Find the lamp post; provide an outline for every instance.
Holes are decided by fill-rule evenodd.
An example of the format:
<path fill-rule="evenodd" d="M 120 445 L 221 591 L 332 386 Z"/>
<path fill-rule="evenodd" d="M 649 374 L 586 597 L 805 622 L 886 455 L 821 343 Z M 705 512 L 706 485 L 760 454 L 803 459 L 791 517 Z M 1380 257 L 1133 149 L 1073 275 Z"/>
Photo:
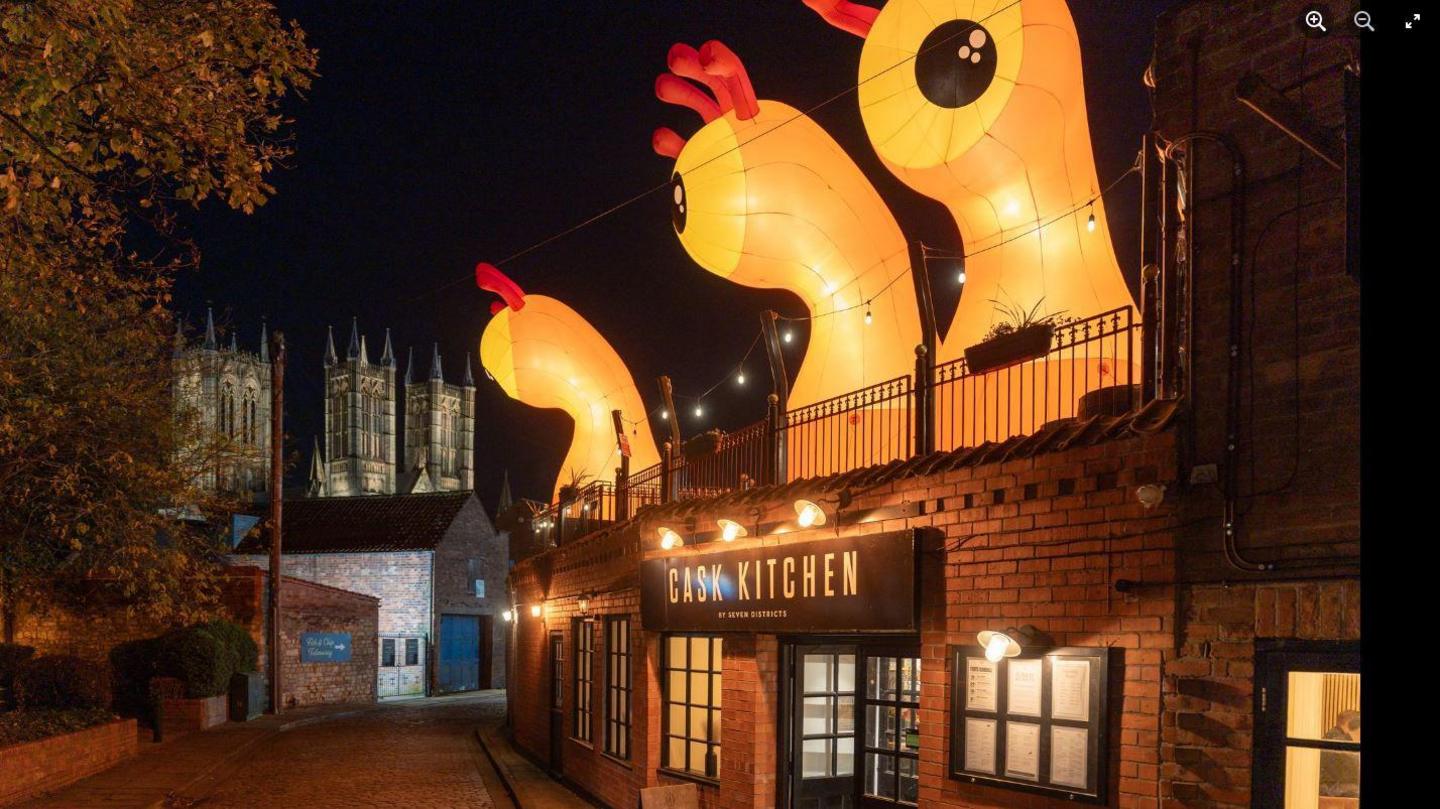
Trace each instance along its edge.
<path fill-rule="evenodd" d="M 272 712 L 278 715 L 282 712 L 281 697 L 281 617 L 283 474 L 283 382 L 286 357 L 283 333 L 277 330 L 272 334 L 272 348 L 273 360 L 271 372 L 271 469 L 270 496 L 271 540 L 269 566 L 270 591 L 269 596 L 269 632 L 267 651 L 270 674 L 270 703 Z"/>

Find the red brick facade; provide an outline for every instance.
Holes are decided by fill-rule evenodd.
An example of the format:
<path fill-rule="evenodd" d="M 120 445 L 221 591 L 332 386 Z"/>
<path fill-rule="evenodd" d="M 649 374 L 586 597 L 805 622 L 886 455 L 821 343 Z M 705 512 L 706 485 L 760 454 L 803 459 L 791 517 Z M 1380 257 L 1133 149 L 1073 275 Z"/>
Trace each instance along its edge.
<path fill-rule="evenodd" d="M 573 739 L 573 672 L 566 667 L 560 770 L 567 779 L 612 807 L 635 806 L 640 788 L 675 782 L 661 768 L 661 635 L 639 630 L 639 560 L 656 556 L 655 528 L 691 519 L 698 527 L 754 506 L 756 523 L 792 521 L 780 543 L 853 532 L 933 526 L 945 537 L 921 565 L 920 807 L 1060 807 L 1073 801 L 950 779 L 948 645 L 973 645 L 978 630 L 1031 623 L 1060 645 L 1111 649 L 1107 805 L 1124 809 L 1233 809 L 1260 805 L 1253 786 L 1285 774 L 1253 771 L 1257 717 L 1257 643 L 1290 639 L 1357 643 L 1360 637 L 1359 286 L 1346 272 L 1344 176 L 1236 99 L 1236 84 L 1253 72 L 1338 140 L 1344 136 L 1343 86 L 1353 37 L 1305 38 L 1299 23 L 1305 4 L 1198 0 L 1175 7 L 1157 20 L 1153 96 L 1159 141 L 1182 147 L 1187 175 L 1185 238 L 1164 241 L 1169 284 L 1191 285 L 1193 312 L 1178 418 L 1167 428 L 938 473 L 902 475 L 857 497 L 852 510 L 904 508 L 904 516 L 813 532 L 794 530 L 791 501 L 812 492 L 805 483 L 730 505 L 705 501 L 646 510 L 634 523 L 525 560 L 511 574 L 518 603 L 511 718 L 518 744 L 542 761 L 550 758 L 548 632 L 560 631 L 569 656 L 578 597 L 590 593 L 590 615 L 631 615 L 634 683 L 632 757 L 622 764 Z M 781 636 L 727 633 L 724 639 L 722 752 L 718 782 L 700 786 L 705 807 L 774 807 L 780 799 Z M 1136 498 L 1138 485 L 1163 484 L 1164 501 L 1148 511 Z M 597 665 L 592 703 L 603 707 L 603 678 Z M 665 554 L 687 556 L 714 550 L 702 543 Z M 1244 167 L 1241 173 L 1217 139 L 1233 146 Z M 546 605 L 543 620 L 528 614 L 537 602 Z"/>
<path fill-rule="evenodd" d="M 0 806 L 7 806 L 43 792 L 55 790 L 110 767 L 137 754 L 138 740 L 135 719 L 122 719 L 84 730 L 0 749 Z"/>
<path fill-rule="evenodd" d="M 378 598 L 287 577 L 282 600 L 282 642 L 285 653 L 281 660 L 281 683 L 283 704 L 288 708 L 315 704 L 370 703 L 376 700 L 376 672 L 378 664 Z M 308 632 L 348 633 L 351 640 L 351 659 L 347 662 L 302 662 L 301 657 L 301 635 Z"/>
<path fill-rule="evenodd" d="M 921 805 L 971 807 L 1061 806 L 1070 801 L 963 783 L 948 778 L 949 684 L 947 649 L 950 644 L 973 645 L 980 629 L 1032 623 L 1060 646 L 1109 646 L 1118 662 L 1110 693 L 1112 806 L 1142 806 L 1160 791 L 1161 669 L 1174 647 L 1176 619 L 1172 506 L 1147 511 L 1133 496 L 1138 483 L 1175 481 L 1173 431 L 890 482 L 855 499 L 856 512 L 920 503 L 923 515 L 877 521 L 838 529 L 845 534 L 923 527 L 940 528 L 945 540 L 927 550 L 921 569 Z M 565 649 L 563 775 L 611 807 L 636 806 L 639 788 L 678 782 L 661 769 L 661 634 L 639 631 L 638 558 L 657 553 L 651 540 L 663 519 L 644 515 L 634 524 L 521 562 L 513 577 L 519 604 L 512 715 L 517 743 L 542 761 L 550 756 L 548 635 L 563 632 Z M 774 807 L 777 799 L 780 639 L 775 635 L 727 634 L 724 641 L 722 751 L 718 785 L 701 785 L 702 804 L 707 807 Z M 600 627 L 606 615 L 628 614 L 632 622 L 633 729 L 631 761 L 621 763 L 574 739 L 573 619 L 578 616 L 578 596 L 593 593 L 588 613 Z M 767 520 L 793 518 L 792 500 L 807 493 L 796 491 L 756 504 Z M 731 512 L 696 502 L 684 514 L 701 526 Z M 786 542 L 834 536 L 833 529 L 787 532 Z M 604 677 L 597 661 L 592 704 L 603 706 Z M 1131 595 L 1115 592 L 1119 578 L 1143 583 Z M 544 602 L 543 618 L 531 617 L 528 606 Z M 700 555 L 715 548 L 703 545 L 676 553 Z M 602 634 L 596 641 L 596 661 L 605 653 Z M 597 738 L 604 718 L 596 711 Z"/>

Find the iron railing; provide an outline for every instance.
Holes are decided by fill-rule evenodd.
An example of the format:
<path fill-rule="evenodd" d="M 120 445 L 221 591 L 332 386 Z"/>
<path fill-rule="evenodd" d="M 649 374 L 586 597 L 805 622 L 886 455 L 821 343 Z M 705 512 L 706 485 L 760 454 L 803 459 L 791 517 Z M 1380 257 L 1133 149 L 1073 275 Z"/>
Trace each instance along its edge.
<path fill-rule="evenodd" d="M 1043 355 L 974 373 L 963 358 L 931 367 L 922 353 L 914 377 L 902 376 L 785 413 L 773 399 L 767 418 L 726 434 L 717 430 L 692 438 L 679 448 L 664 444 L 661 463 L 621 477 L 615 484 L 604 481 L 590 484 L 535 517 L 531 525 L 544 544 L 560 544 L 633 517 L 645 505 L 709 497 L 732 491 L 848 471 L 938 450 L 947 451 L 1032 433 L 1055 420 L 1102 414 L 1120 415 L 1140 405 L 1141 325 L 1129 306 L 1054 327 L 1049 349 Z"/>
<path fill-rule="evenodd" d="M 935 411 L 935 450 L 951 450 L 1032 433 L 1051 421 L 1083 415 L 1126 412 L 1134 407 L 1138 396 L 1140 331 L 1129 306 L 1088 318 L 1055 327 L 1049 351 L 1040 357 L 980 373 L 971 373 L 964 358 L 936 366 L 932 395 Z"/>

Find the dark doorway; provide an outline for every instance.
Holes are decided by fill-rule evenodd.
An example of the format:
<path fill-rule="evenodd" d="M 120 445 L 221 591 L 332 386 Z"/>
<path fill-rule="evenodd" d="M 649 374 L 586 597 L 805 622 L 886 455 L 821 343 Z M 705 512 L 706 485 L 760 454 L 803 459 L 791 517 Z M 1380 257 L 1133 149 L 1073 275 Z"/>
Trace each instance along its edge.
<path fill-rule="evenodd" d="M 466 615 L 441 615 L 438 669 L 439 673 L 439 691 L 444 692 L 472 691 L 481 687 L 480 679 L 481 645 L 480 616 Z"/>
<path fill-rule="evenodd" d="M 562 773 L 562 754 L 564 738 L 564 727 L 563 697 L 564 689 L 563 656 L 564 643 L 563 632 L 555 631 L 550 634 L 549 642 L 550 682 L 550 698 L 549 702 L 550 716 L 550 753 L 549 762 L 551 770 L 557 774 Z"/>
<path fill-rule="evenodd" d="M 784 660 L 787 697 L 783 703 L 781 755 L 790 776 L 783 783 L 781 805 L 799 809 L 869 809 L 873 807 L 899 808 L 918 805 L 918 729 L 920 665 L 918 644 L 888 640 L 858 640 L 835 643 L 797 642 L 787 645 Z"/>

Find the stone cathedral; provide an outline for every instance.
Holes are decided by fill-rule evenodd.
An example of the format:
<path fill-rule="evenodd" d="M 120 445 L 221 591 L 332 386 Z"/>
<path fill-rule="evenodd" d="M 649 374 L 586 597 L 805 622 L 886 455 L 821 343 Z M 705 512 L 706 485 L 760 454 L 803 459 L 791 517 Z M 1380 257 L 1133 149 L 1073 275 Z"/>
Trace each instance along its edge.
<path fill-rule="evenodd" d="M 325 412 L 323 442 L 317 440 L 312 460 L 309 494 L 314 498 L 472 490 L 473 484 L 474 412 L 476 390 L 468 358 L 460 385 L 445 383 L 438 346 L 434 349 L 428 374 L 418 375 L 412 349 L 408 357 L 401 394 L 405 426 L 403 464 L 397 455 L 397 404 L 396 361 L 388 328 L 379 362 L 370 362 L 366 339 L 359 331 L 354 321 L 344 360 L 336 353 L 332 330 L 328 337 L 325 358 Z"/>
<path fill-rule="evenodd" d="M 198 346 L 186 345 L 181 324 L 177 323 L 173 361 L 172 389 L 177 418 L 193 419 L 204 435 L 221 438 L 219 442 L 197 441 L 177 451 L 178 462 L 194 467 L 196 484 L 210 490 L 263 495 L 269 487 L 271 420 L 271 368 L 265 328 L 261 327 L 258 353 L 241 350 L 233 332 L 227 348 L 218 342 L 212 312 L 207 309 L 204 341 Z"/>

